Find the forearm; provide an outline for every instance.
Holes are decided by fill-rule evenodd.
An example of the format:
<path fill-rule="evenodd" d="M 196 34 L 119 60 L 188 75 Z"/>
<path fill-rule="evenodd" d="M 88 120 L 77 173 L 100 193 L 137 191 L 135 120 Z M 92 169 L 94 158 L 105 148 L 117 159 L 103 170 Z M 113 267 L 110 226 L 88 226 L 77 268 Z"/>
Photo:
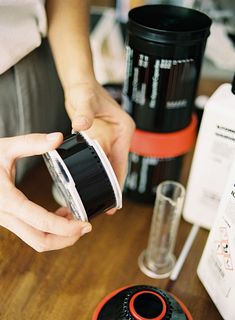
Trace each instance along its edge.
<path fill-rule="evenodd" d="M 90 0 L 46 0 L 46 7 L 48 18 L 48 37 L 60 79 L 64 88 L 73 86 L 78 83 L 88 82 L 89 80 L 94 78 L 94 73 L 93 68 L 92 57 L 89 40 L 89 4 Z"/>

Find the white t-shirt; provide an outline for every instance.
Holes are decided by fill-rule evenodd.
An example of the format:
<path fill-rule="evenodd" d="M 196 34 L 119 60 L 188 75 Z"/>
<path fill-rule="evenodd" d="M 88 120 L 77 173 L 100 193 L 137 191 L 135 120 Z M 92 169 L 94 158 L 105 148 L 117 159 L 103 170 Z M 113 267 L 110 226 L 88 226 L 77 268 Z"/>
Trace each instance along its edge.
<path fill-rule="evenodd" d="M 41 44 L 42 38 L 46 35 L 47 29 L 47 23 L 45 7 L 45 0 L 0 0 L 0 75 L 4 72 Z"/>

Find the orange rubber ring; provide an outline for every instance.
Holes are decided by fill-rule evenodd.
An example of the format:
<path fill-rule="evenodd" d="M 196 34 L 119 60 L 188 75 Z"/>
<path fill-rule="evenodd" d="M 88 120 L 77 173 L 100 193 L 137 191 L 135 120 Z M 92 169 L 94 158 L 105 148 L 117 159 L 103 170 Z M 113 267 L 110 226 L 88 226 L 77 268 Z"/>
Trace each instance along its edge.
<path fill-rule="evenodd" d="M 158 133 L 143 131 L 136 128 L 131 144 L 130 151 L 138 155 L 147 157 L 166 158 L 170 158 L 182 155 L 188 152 L 194 144 L 196 139 L 197 127 L 197 115 L 193 114 L 191 123 L 184 129 L 168 133 Z"/>
<path fill-rule="evenodd" d="M 162 320 L 165 315 L 166 315 L 167 307 L 165 302 L 163 298 L 158 293 L 151 291 L 143 290 L 145 291 L 140 291 L 133 295 L 130 300 L 129 304 L 130 312 L 135 319 L 138 320 Z M 161 300 L 163 309 L 160 315 L 156 317 L 150 319 L 149 317 L 148 319 L 141 316 L 137 313 L 134 306 L 134 302 L 137 297 L 144 293 L 149 293 L 154 295 L 159 299 Z"/>
<path fill-rule="evenodd" d="M 121 288 L 117 289 L 106 296 L 101 300 L 94 312 L 92 318 L 92 320 L 97 320 L 99 316 L 101 311 L 106 303 L 112 298 L 120 292 L 128 288 L 130 288 L 130 284 L 129 286 L 125 286 Z M 179 299 L 174 295 L 173 294 L 168 292 L 180 305 L 182 308 L 184 312 L 187 317 L 187 320 L 193 320 L 193 319 L 188 309 L 187 308 L 180 299 Z M 151 292 L 152 294 L 152 291 L 148 291 L 146 292 Z M 166 302 L 163 299 L 164 303 Z M 152 319 L 147 319 L 150 320 Z"/>

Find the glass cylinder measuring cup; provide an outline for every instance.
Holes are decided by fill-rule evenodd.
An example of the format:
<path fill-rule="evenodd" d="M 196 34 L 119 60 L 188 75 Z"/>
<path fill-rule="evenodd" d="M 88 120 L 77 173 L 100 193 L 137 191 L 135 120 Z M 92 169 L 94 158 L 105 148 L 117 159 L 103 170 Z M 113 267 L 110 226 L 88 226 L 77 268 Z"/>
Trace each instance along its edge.
<path fill-rule="evenodd" d="M 153 213 L 147 248 L 140 254 L 138 262 L 141 271 L 151 278 L 165 278 L 169 276 L 175 264 L 175 257 L 173 253 L 175 245 L 178 228 L 185 195 L 185 188 L 178 182 L 167 180 L 169 181 L 164 181 L 158 185 L 156 192 L 156 198 Z"/>

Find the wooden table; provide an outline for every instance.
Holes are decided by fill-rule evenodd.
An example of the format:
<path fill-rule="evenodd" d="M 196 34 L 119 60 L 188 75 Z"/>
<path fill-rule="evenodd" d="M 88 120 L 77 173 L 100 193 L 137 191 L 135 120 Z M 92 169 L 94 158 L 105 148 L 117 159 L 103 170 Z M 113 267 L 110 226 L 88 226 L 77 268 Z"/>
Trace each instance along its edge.
<path fill-rule="evenodd" d="M 14 235 L 1 227 L 0 237 L 0 320 L 90 320 L 97 305 L 103 297 L 115 289 L 128 285 L 145 284 L 154 286 L 166 290 L 169 280 L 154 280 L 147 277 L 139 270 L 137 263 L 138 257 L 142 250 L 146 248 L 152 212 L 152 207 L 124 199 L 124 208 L 112 217 L 102 214 L 92 220 L 93 229 L 92 233 L 86 235 L 73 246 L 62 250 L 44 253 L 38 253 L 25 244 Z M 215 320 L 222 319 L 217 310 L 197 276 L 196 271 L 208 233 L 207 231 L 200 229 L 191 251 L 177 280 L 171 287 L 171 291 L 183 301 L 191 312 L 194 320 L 210 319 Z M 58 206 L 53 199 L 51 193 L 51 179 L 43 163 L 28 175 L 20 187 L 31 200 L 51 210 L 55 210 Z M 183 220 L 180 225 L 175 252 L 178 255 L 192 226 Z M 201 80 L 199 92 L 210 94 L 218 85 L 217 81 L 209 84 L 209 89 L 205 93 L 205 85 Z"/>

